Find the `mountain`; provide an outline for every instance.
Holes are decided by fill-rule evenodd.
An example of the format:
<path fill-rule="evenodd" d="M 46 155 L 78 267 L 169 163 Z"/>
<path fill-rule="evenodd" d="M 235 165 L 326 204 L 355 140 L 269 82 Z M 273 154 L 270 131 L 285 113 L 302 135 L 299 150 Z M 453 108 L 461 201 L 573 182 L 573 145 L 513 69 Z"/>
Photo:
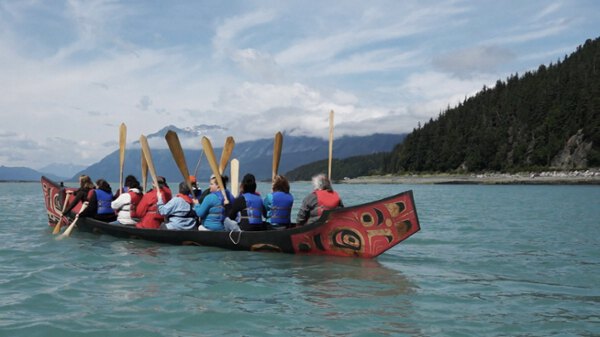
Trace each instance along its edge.
<path fill-rule="evenodd" d="M 63 179 L 55 175 L 49 174 L 44 174 L 38 171 L 25 167 L 12 167 L 0 166 L 0 181 L 39 181 L 42 175 L 45 175 L 50 178 L 57 181 Z"/>
<path fill-rule="evenodd" d="M 147 139 L 156 138 L 164 138 L 167 132 L 171 130 L 177 133 L 179 138 L 199 138 L 202 136 L 209 134 L 212 136 L 223 135 L 227 132 L 228 129 L 218 125 L 210 125 L 202 124 L 197 126 L 189 127 L 179 128 L 173 125 L 169 125 L 154 133 L 150 134 L 146 136 Z M 140 143 L 139 141 L 135 141 L 134 144 Z"/>
<path fill-rule="evenodd" d="M 87 167 L 84 165 L 66 164 L 55 163 L 48 165 L 41 168 L 38 171 L 43 173 L 49 177 L 53 175 L 57 177 L 62 177 L 61 180 L 67 179 L 71 177 L 78 172 L 79 172 Z"/>
<path fill-rule="evenodd" d="M 331 175 L 333 180 L 340 180 L 348 178 L 354 178 L 362 176 L 377 175 L 382 174 L 381 170 L 384 164 L 384 160 L 389 154 L 387 151 L 373 154 L 349 157 L 343 160 L 337 159 L 332 160 L 332 171 Z M 286 173 L 286 177 L 290 180 L 294 181 L 303 180 L 310 180 L 312 176 L 319 172 L 328 173 L 329 165 L 328 159 L 326 159 L 303 165 L 298 167 Z"/>
<path fill-rule="evenodd" d="M 465 172 L 498 171 L 506 172 L 525 170 L 555 169 L 568 170 L 600 166 L 600 38 L 587 41 L 569 56 L 548 66 L 540 65 L 537 71 L 527 72 L 522 76 L 516 74 L 503 81 L 498 80 L 494 88 L 486 88 L 457 106 L 447 110 L 421 127 L 417 128 L 407 136 L 403 143 L 396 146 L 385 160 L 384 173 L 424 172 L 446 172 L 461 171 Z"/>
<path fill-rule="evenodd" d="M 279 173 L 284 173 L 304 164 L 328 158 L 328 141 L 316 137 L 294 136 L 284 135 L 282 154 L 279 169 Z M 252 173 L 260 180 L 271 179 L 272 163 L 273 139 L 260 139 L 237 143 L 230 158 L 237 158 L 240 163 L 240 175 L 247 173 Z M 346 158 L 352 156 L 391 151 L 394 146 L 402 141 L 405 135 L 399 134 L 376 134 L 368 136 L 346 136 L 334 140 L 333 152 L 334 158 Z M 96 163 L 75 174 L 71 180 L 76 181 L 79 174 L 87 174 L 94 179 L 103 178 L 113 182 L 119 181 L 119 155 L 117 150 Z M 168 149 L 155 149 L 151 146 L 153 161 L 158 175 L 165 176 L 168 181 L 180 181 L 182 177 Z M 197 175 L 200 181 L 210 176 L 210 168 L 205 157 L 198 144 L 198 149 L 183 149 L 190 173 L 194 174 L 197 163 L 201 161 Z M 140 148 L 127 148 L 125 154 L 124 175 L 132 174 L 140 179 L 141 171 Z M 155 133 L 153 137 L 164 136 L 169 127 Z M 223 149 L 215 147 L 214 151 L 218 161 Z M 179 137 L 183 138 L 179 133 L 183 130 L 172 127 Z"/>

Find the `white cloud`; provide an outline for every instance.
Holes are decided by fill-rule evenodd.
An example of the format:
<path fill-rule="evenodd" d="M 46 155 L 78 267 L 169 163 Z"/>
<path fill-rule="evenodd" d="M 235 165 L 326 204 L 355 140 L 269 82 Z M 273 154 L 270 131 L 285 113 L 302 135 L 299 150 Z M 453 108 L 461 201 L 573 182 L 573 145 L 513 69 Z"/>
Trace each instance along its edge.
<path fill-rule="evenodd" d="M 190 3 L 172 10 L 155 7 L 152 2 L 74 1 L 63 2 L 13 1 L 0 3 L 0 138 L 6 142 L 0 153 L 0 165 L 41 167 L 52 162 L 74 162 L 78 164 L 92 164 L 116 149 L 119 123 L 126 122 L 130 142 L 172 123 L 180 127 L 204 124 L 223 125 L 237 140 L 272 137 L 275 131 L 286 130 L 291 133 L 327 137 L 329 110 L 336 111 L 336 136 L 382 132 L 406 132 L 477 91 L 514 72 L 537 68 L 540 63 L 552 62 L 597 33 L 598 4 L 578 1 L 567 4 L 541 2 L 513 3 L 500 14 L 489 10 L 490 4 L 451 0 L 442 2 L 392 1 L 324 3 L 308 8 L 302 3 L 250 3 L 215 6 L 207 12 L 206 6 Z M 158 23 L 159 27 L 154 32 L 148 22 Z"/>

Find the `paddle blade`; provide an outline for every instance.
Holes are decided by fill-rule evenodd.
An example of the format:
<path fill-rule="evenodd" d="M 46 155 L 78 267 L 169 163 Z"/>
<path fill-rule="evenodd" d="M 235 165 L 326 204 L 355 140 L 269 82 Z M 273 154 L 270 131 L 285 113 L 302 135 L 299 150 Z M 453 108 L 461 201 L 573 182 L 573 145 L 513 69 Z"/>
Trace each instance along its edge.
<path fill-rule="evenodd" d="M 332 171 L 332 160 L 333 144 L 333 140 L 334 120 L 334 111 L 332 110 L 330 111 L 329 120 L 329 151 L 328 172 L 328 177 L 331 181 Z"/>
<path fill-rule="evenodd" d="M 204 152 L 205 153 L 210 166 L 213 173 L 224 198 L 224 203 L 227 204 L 229 203 L 222 179 L 216 159 L 212 145 L 209 139 L 205 135 L 202 139 L 202 144 Z"/>
<path fill-rule="evenodd" d="M 238 159 L 232 159 L 231 162 L 230 168 L 231 186 L 231 191 L 234 197 L 237 197 L 239 193 L 239 163 Z"/>
<path fill-rule="evenodd" d="M 170 130 L 166 133 L 165 138 L 166 140 L 172 155 L 182 175 L 183 179 L 188 186 L 191 192 L 193 190 L 190 182 L 189 177 L 190 176 L 185 157 L 182 147 L 176 132 Z"/>
<path fill-rule="evenodd" d="M 62 225 L 62 216 L 61 218 L 58 222 L 54 227 L 52 234 L 56 235 L 57 234 L 59 233 Z"/>
<path fill-rule="evenodd" d="M 82 204 L 82 206 L 78 213 L 73 221 L 65 231 L 65 232 L 58 236 L 56 240 L 61 240 L 66 237 L 70 236 L 70 235 L 76 224 L 79 218 L 80 214 L 88 207 L 89 203 L 87 201 Z"/>
<path fill-rule="evenodd" d="M 149 170 L 153 181 L 154 187 L 155 185 L 158 189 L 158 181 L 151 154 L 147 139 L 144 135 L 141 135 L 139 140 L 141 145 L 142 153 L 145 158 Z"/>
<path fill-rule="evenodd" d="M 126 123 L 121 123 L 119 130 L 119 174 L 120 180 L 119 189 L 121 192 L 123 185 L 123 176 L 124 166 L 125 154 L 126 140 L 127 128 L 125 124 Z"/>
<path fill-rule="evenodd" d="M 273 155 L 272 174 L 272 178 L 273 180 L 278 173 L 278 170 L 281 156 L 283 137 L 281 133 L 282 132 L 277 132 L 275 136 L 274 143 Z"/>
<path fill-rule="evenodd" d="M 53 230 L 53 234 L 57 234 L 59 233 L 62 226 L 62 223 L 65 219 L 64 215 L 63 215 L 55 226 Z M 63 206 L 61 212 L 62 213 L 64 213 L 68 203 L 70 194 L 71 193 L 67 192 L 63 189 L 64 195 L 64 199 Z"/>
<path fill-rule="evenodd" d="M 220 160 L 219 169 L 221 176 L 224 172 L 235 145 L 235 141 L 234 141 L 233 137 L 229 136 L 226 140 L 225 144 L 223 148 Z"/>
<path fill-rule="evenodd" d="M 142 153 L 144 152 L 140 153 L 141 163 L 141 170 L 142 182 L 143 192 L 146 193 L 147 182 L 148 166 L 144 154 Z"/>

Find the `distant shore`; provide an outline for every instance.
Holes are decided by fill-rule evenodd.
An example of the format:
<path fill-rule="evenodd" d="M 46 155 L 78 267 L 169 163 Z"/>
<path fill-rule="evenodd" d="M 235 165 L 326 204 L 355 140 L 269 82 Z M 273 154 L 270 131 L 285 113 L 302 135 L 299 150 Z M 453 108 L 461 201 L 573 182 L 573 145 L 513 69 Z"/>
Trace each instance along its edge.
<path fill-rule="evenodd" d="M 600 169 L 589 169 L 591 170 L 567 171 L 553 171 L 530 173 L 525 172 L 512 174 L 504 173 L 464 174 L 423 174 L 401 175 L 367 176 L 352 178 L 346 178 L 337 182 L 347 184 L 474 184 L 507 185 L 526 184 L 579 185 L 583 184 L 596 185 L 600 185 Z"/>

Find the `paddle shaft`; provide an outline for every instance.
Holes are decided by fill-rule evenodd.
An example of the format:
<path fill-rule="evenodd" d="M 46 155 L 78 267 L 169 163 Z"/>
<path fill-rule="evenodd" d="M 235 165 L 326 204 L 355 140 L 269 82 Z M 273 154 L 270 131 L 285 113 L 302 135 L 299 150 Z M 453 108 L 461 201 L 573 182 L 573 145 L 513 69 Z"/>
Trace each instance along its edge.
<path fill-rule="evenodd" d="M 334 119 L 334 111 L 332 110 L 330 111 L 329 120 L 329 149 L 328 170 L 328 177 L 331 181 L 332 173 L 332 163 L 333 143 L 333 139 Z"/>
<path fill-rule="evenodd" d="M 194 173 L 194 177 L 197 177 L 198 173 L 198 172 L 200 165 L 204 152 L 205 151 L 201 150 L 200 156 L 195 168 Z"/>
<path fill-rule="evenodd" d="M 119 190 L 121 193 L 123 186 L 123 181 L 124 163 L 125 155 L 126 137 L 127 129 L 125 124 L 121 123 L 119 131 L 119 180 Z"/>
<path fill-rule="evenodd" d="M 206 137 L 202 137 L 202 145 L 208 161 L 214 176 L 217 181 L 219 187 L 224 198 L 224 204 L 229 204 L 229 203 L 222 179 L 219 169 L 210 140 Z"/>

